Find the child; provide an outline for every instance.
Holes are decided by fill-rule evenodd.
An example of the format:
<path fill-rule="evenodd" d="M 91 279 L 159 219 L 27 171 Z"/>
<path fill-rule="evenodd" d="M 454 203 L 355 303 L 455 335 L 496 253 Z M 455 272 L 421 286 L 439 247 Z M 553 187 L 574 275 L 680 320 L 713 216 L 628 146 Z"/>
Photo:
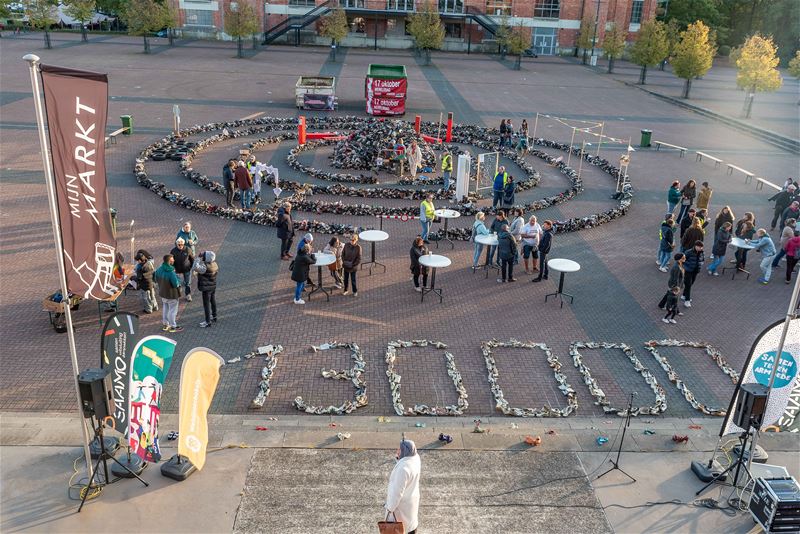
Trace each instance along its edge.
<path fill-rule="evenodd" d="M 674 285 L 668 293 L 667 297 L 666 306 L 667 314 L 662 320 L 662 322 L 670 324 L 675 324 L 678 322 L 674 319 L 678 313 L 678 295 L 680 292 L 680 288 Z"/>

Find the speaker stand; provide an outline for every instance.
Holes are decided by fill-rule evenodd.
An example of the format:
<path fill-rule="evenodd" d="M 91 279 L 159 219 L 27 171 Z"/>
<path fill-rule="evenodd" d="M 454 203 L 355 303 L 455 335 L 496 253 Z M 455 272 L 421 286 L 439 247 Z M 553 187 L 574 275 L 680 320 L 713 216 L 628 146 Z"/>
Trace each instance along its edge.
<path fill-rule="evenodd" d="M 741 469 L 743 468 L 750 478 L 753 478 L 747 466 L 747 462 L 745 459 L 745 452 L 750 431 L 748 430 L 742 433 L 739 438 L 741 441 L 740 453 L 735 462 L 734 462 L 723 471 L 714 477 L 705 485 L 695 493 L 696 497 L 700 494 L 713 484 L 717 482 L 736 487 Z M 735 467 L 737 469 L 731 483 L 724 482 L 728 473 L 732 471 Z"/>

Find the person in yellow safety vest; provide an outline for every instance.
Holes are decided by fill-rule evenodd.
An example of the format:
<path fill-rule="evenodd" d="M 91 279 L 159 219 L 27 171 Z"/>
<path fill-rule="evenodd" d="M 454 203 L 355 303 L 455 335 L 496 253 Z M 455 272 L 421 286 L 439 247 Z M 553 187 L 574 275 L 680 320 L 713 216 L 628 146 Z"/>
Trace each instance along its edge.
<path fill-rule="evenodd" d="M 424 242 L 429 244 L 428 238 L 428 234 L 435 217 L 435 208 L 433 202 L 433 193 L 428 193 L 425 200 L 420 205 L 420 219 L 422 230 L 421 236 Z"/>
<path fill-rule="evenodd" d="M 441 164 L 441 168 L 443 175 L 444 184 L 443 188 L 445 192 L 449 191 L 452 168 L 452 157 L 450 151 L 447 149 L 445 149 L 442 156 Z"/>
<path fill-rule="evenodd" d="M 505 166 L 500 166 L 493 182 L 493 200 L 492 207 L 502 206 L 504 190 L 508 180 L 508 174 L 505 170 Z"/>

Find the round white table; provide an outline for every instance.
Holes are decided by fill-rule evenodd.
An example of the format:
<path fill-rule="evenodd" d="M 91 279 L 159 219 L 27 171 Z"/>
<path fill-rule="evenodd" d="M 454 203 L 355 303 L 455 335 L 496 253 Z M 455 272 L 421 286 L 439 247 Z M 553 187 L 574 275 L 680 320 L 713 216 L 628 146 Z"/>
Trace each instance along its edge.
<path fill-rule="evenodd" d="M 389 234 L 381 230 L 364 230 L 359 235 L 359 239 L 363 241 L 371 243 L 371 257 L 370 261 L 361 264 L 361 268 L 369 264 L 370 266 L 369 270 L 371 275 L 373 266 L 380 265 L 386 273 L 386 265 L 376 261 L 376 242 L 386 241 L 389 237 Z"/>
<path fill-rule="evenodd" d="M 557 292 L 548 294 L 544 297 L 546 302 L 550 295 L 561 299 L 561 307 L 563 308 L 564 297 L 569 297 L 572 304 L 574 298 L 572 295 L 564 293 L 563 290 L 565 274 L 579 271 L 581 267 L 580 264 L 572 260 L 560 258 L 555 258 L 547 261 L 547 265 L 549 269 L 560 272 L 559 282 Z"/>
<path fill-rule="evenodd" d="M 475 242 L 487 247 L 486 253 L 485 259 L 485 263 L 482 267 L 486 273 L 486 277 L 488 280 L 489 270 L 492 269 L 497 269 L 499 274 L 500 267 L 491 261 L 490 255 L 491 249 L 489 247 L 496 247 L 498 244 L 498 239 L 496 234 L 489 234 L 487 235 L 477 235 L 475 238 Z M 473 265 L 473 274 L 475 273 L 476 269 Z"/>
<path fill-rule="evenodd" d="M 314 293 L 320 291 L 326 295 L 326 300 L 329 301 L 330 293 L 331 292 L 323 288 L 323 281 L 322 268 L 332 264 L 336 262 L 336 258 L 333 254 L 321 253 L 315 253 L 316 262 L 312 265 L 318 267 L 318 283 L 308 294 L 309 300 Z"/>
<path fill-rule="evenodd" d="M 437 269 L 447 267 L 451 265 L 451 260 L 443 255 L 434 255 L 429 253 L 429 254 L 421 256 L 419 260 L 420 264 L 431 269 L 430 287 L 426 288 L 422 287 L 421 301 L 424 301 L 424 297 L 426 293 L 433 292 L 437 293 L 440 298 L 440 304 L 443 300 L 442 290 L 435 288 L 436 275 Z"/>
<path fill-rule="evenodd" d="M 738 237 L 733 237 L 730 242 L 729 245 L 739 249 L 747 250 L 751 250 L 755 248 L 743 239 Z M 723 267 L 722 272 L 723 276 L 728 268 L 733 271 L 732 280 L 734 280 L 737 272 L 742 272 L 746 274 L 746 279 L 750 280 L 749 279 L 751 273 L 744 268 L 740 270 L 737 264 L 732 267 Z"/>
<path fill-rule="evenodd" d="M 444 221 L 444 237 L 436 242 L 437 250 L 439 245 L 439 241 L 448 241 L 451 245 L 451 249 L 454 249 L 454 242 L 449 238 L 448 233 L 448 223 L 450 219 L 455 219 L 461 217 L 460 212 L 452 209 L 437 209 L 433 212 L 436 216 L 442 218 Z"/>

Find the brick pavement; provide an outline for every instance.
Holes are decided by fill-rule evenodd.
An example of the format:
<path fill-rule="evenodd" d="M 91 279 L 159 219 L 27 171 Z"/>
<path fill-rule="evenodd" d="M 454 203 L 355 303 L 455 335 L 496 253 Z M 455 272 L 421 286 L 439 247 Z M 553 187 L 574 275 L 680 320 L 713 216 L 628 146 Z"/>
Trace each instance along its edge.
<path fill-rule="evenodd" d="M 350 50 L 332 65 L 321 50 L 272 47 L 247 60 L 229 59 L 230 49 L 218 43 L 192 43 L 148 57 L 141 54 L 138 41 L 125 38 L 43 52 L 33 39 L 8 40 L 0 64 L 4 71 L 0 141 L 4 187 L 0 196 L 0 295 L 0 328 L 5 348 L 0 359 L 0 410 L 70 410 L 75 401 L 64 337 L 51 331 L 38 307 L 42 297 L 57 286 L 39 156 L 23 54 L 33 49 L 47 62 L 110 72 L 111 83 L 110 117 L 132 113 L 137 133 L 108 149 L 110 198 L 120 214 L 121 229 L 135 218 L 136 244 L 158 256 L 165 253 L 182 220 L 192 219 L 205 248 L 218 252 L 220 323 L 214 329 L 198 329 L 203 307 L 198 300 L 181 306 L 180 319 L 187 331 L 176 335 L 179 345 L 165 391 L 165 410 L 176 411 L 179 361 L 190 348 L 204 344 L 230 359 L 268 342 L 284 344 L 264 413 L 294 413 L 290 400 L 299 395 L 318 404 L 338 404 L 354 395 L 349 382 L 322 379 L 320 368 L 349 366 L 347 351 L 310 354 L 307 345 L 333 340 L 358 342 L 366 354 L 369 403 L 359 414 L 393 413 L 383 358 L 387 340 L 428 338 L 449 344 L 470 396 L 469 416 L 495 413 L 479 341 L 514 337 L 547 343 L 558 355 L 581 404 L 576 416 L 600 415 L 567 352 L 571 341 L 591 340 L 629 343 L 666 389 L 670 416 L 695 415 L 641 346 L 645 340 L 667 338 L 708 341 L 718 347 L 735 368 L 740 366 L 757 332 L 783 314 L 790 291 L 779 279 L 765 288 L 752 281 L 700 278 L 694 305 L 675 327 L 663 325 L 654 304 L 664 290 L 665 278 L 652 266 L 665 191 L 673 177 L 708 179 L 715 189 L 712 210 L 729 203 L 737 214 L 751 209 L 762 222 L 771 212 L 767 191 L 755 191 L 740 178 L 669 152 L 636 151 L 630 170 L 637 194 L 628 216 L 596 229 L 556 236 L 554 255 L 577 259 L 584 269 L 567 277 L 567 289 L 577 297 L 574 305 L 544 304 L 544 294 L 553 290 L 555 281 L 533 286 L 524 275 L 516 285 L 500 285 L 468 270 L 472 247 L 460 242 L 449 255 L 454 265 L 440 272 L 437 281 L 445 290 L 445 303 L 425 302 L 411 288 L 407 249 L 419 224 L 388 222 L 389 241 L 377 245 L 379 257 L 390 267 L 386 274 L 359 274 L 359 298 L 334 295 L 329 304 L 317 297 L 304 307 L 291 305 L 292 286 L 285 264 L 277 261 L 275 230 L 193 214 L 161 200 L 136 184 L 130 172 L 136 153 L 171 124 L 171 102 L 180 102 L 184 125 L 236 118 L 263 111 L 268 115 L 294 116 L 292 89 L 297 75 L 318 72 L 338 73 L 342 112 L 362 115 L 363 78 L 368 62 L 401 62 L 407 65 L 411 87 L 408 113 L 437 121 L 439 111 L 454 111 L 457 119 L 494 125 L 504 116 L 532 121 L 536 111 L 586 120 L 607 119 L 606 133 L 635 140 L 641 127 L 650 127 L 667 141 L 722 154 L 724 158 L 776 181 L 796 170 L 797 158 L 729 128 L 704 119 L 566 61 L 551 59 L 525 63 L 522 72 L 512 72 L 491 57 L 435 54 L 433 67 L 420 66 L 409 53 Z M 501 383 L 512 405 L 564 405 L 542 354 L 498 349 Z M 441 350 L 403 349 L 398 358 L 405 404 L 452 402 L 456 396 L 445 370 Z M 584 356 L 615 406 L 624 403 L 627 391 L 639 390 L 641 402 L 651 402 L 652 394 L 619 351 L 586 351 Z M 726 405 L 732 386 L 703 353 L 693 349 L 667 353 L 703 401 Z M 262 361 L 254 360 L 225 368 L 212 410 L 217 413 L 244 413 L 257 388 Z M 592 167 L 584 172 L 585 192 L 572 201 L 538 213 L 540 218 L 585 215 L 611 207 L 612 180 Z M 81 368 L 96 365 L 99 328 L 90 302 L 75 315 Z M 219 202 L 221 198 L 179 178 L 170 163 L 148 165 L 152 175 L 180 192 Z M 239 141 L 219 144 L 196 157 L 195 167 L 214 176 Z M 543 176 L 541 186 L 517 196 L 527 202 L 564 189 L 566 179 L 535 161 Z M 281 165 L 282 176 L 295 177 L 282 163 L 289 143 L 260 151 L 260 158 Z M 570 129 L 542 122 L 538 134 L 568 142 Z M 315 218 L 372 226 L 374 218 L 321 215 Z M 142 316 L 145 333 L 155 333 L 161 317 Z M 123 310 L 138 311 L 138 300 L 131 296 L 122 299 Z M 602 155 L 614 162 L 620 151 L 605 149 Z M 308 156 L 318 165 L 325 164 L 323 153 Z M 120 245 L 127 254 L 127 234 L 120 234 Z"/>

